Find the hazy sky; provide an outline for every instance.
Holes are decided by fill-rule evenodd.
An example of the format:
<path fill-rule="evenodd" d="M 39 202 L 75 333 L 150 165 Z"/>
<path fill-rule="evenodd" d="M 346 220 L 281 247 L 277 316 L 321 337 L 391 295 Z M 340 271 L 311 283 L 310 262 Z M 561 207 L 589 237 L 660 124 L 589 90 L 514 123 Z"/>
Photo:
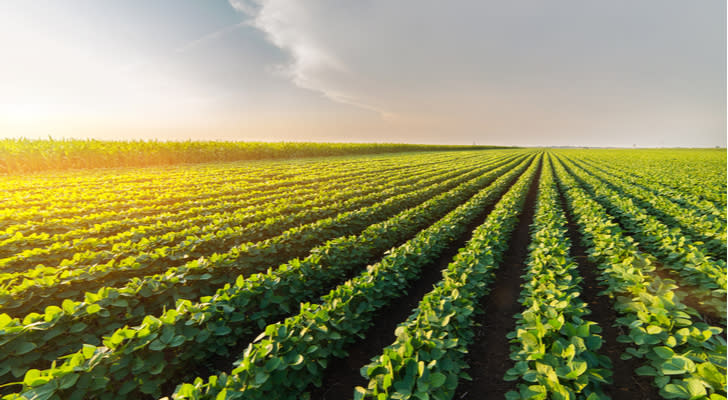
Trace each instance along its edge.
<path fill-rule="evenodd" d="M 115 139 L 183 139 L 357 141 L 505 145 L 726 146 L 726 0 L 549 0 L 510 1 L 350 0 L 65 0 L 2 0 L 0 6 L 0 137 L 67 137 Z"/>

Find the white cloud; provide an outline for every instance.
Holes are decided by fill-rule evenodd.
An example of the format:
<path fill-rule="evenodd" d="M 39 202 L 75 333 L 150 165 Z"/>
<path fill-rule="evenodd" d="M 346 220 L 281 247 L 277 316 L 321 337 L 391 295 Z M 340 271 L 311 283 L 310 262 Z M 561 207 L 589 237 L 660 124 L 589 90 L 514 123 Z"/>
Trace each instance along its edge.
<path fill-rule="evenodd" d="M 229 0 L 232 7 L 252 18 L 249 23 L 264 32 L 270 42 L 289 53 L 291 57 L 290 64 L 277 66 L 274 71 L 289 78 L 293 83 L 302 88 L 316 91 L 335 101 L 373 111 L 385 115 L 389 113 L 373 104 L 367 102 L 345 88 L 338 87 L 328 82 L 334 77 L 352 81 L 351 71 L 334 53 L 327 48 L 327 43 L 320 42 L 311 24 L 318 24 L 317 16 L 309 14 L 312 3 L 283 1 L 261 1 Z"/>
<path fill-rule="evenodd" d="M 710 8 L 677 1 L 647 0 L 637 3 L 625 0 L 610 2 L 586 2 L 578 0 L 500 2 L 412 0 L 388 1 L 326 0 L 230 0 L 231 6 L 251 17 L 251 24 L 265 33 L 269 41 L 290 55 L 290 63 L 280 68 L 297 86 L 322 93 L 332 100 L 375 111 L 393 121 L 431 121 L 433 125 L 469 126 L 472 130 L 502 128 L 510 135 L 539 129 L 545 132 L 571 132 L 570 140 L 580 133 L 604 132 L 618 120 L 621 126 L 652 126 L 661 131 L 670 127 L 656 117 L 662 112 L 685 109 L 685 119 L 710 118 L 708 122 L 696 119 L 694 126 L 713 126 L 712 135 L 724 125 L 725 20 Z"/>
<path fill-rule="evenodd" d="M 196 47 L 214 40 L 218 39 L 224 35 L 228 33 L 232 32 L 248 23 L 244 21 L 239 23 L 233 24 L 219 29 L 204 35 L 183 45 L 178 47 L 174 52 L 180 53 L 188 51 Z"/>
<path fill-rule="evenodd" d="M 258 3 L 253 0 L 228 0 L 229 4 L 238 12 L 250 15 L 254 15 L 258 11 L 259 7 Z"/>

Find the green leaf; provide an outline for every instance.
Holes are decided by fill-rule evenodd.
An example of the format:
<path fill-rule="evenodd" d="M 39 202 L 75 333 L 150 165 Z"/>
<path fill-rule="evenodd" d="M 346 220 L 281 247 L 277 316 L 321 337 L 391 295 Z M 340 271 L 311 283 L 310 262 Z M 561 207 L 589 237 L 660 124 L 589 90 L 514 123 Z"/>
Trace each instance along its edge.
<path fill-rule="evenodd" d="M 663 391 L 672 396 L 667 398 L 683 398 L 688 399 L 691 397 L 689 392 L 687 388 L 686 388 L 681 385 L 671 383 L 666 385 L 662 389 Z"/>
<path fill-rule="evenodd" d="M 64 299 L 61 306 L 64 312 L 68 314 L 72 314 L 75 310 L 76 302 L 73 301 L 69 299 Z"/>
<path fill-rule="evenodd" d="M 568 373 L 565 377 L 565 378 L 570 379 L 575 379 L 581 375 L 586 371 L 588 366 L 586 362 L 584 361 L 574 361 L 573 363 L 573 367 L 572 371 Z"/>
<path fill-rule="evenodd" d="M 635 370 L 636 374 L 643 376 L 655 376 L 657 375 L 657 371 L 652 367 L 647 365 L 643 365 Z"/>
<path fill-rule="evenodd" d="M 227 335 L 232 332 L 232 329 L 228 326 L 219 326 L 215 328 L 215 330 L 214 334 L 217 336 L 222 336 Z"/>
<path fill-rule="evenodd" d="M 259 385 L 262 384 L 268 380 L 269 376 L 270 375 L 263 371 L 258 371 L 255 376 L 254 379 L 255 383 Z"/>
<path fill-rule="evenodd" d="M 119 390 L 119 394 L 123 395 L 127 394 L 136 389 L 137 385 L 137 383 L 133 380 L 127 380 L 121 387 Z"/>
<path fill-rule="evenodd" d="M 521 398 L 520 394 L 517 392 L 512 390 L 508 392 L 505 395 L 506 400 L 520 400 Z"/>
<path fill-rule="evenodd" d="M 155 351 L 160 351 L 166 348 L 167 347 L 165 343 L 164 343 L 159 339 L 155 339 L 150 343 L 149 348 L 150 350 Z"/>
<path fill-rule="evenodd" d="M 82 322 L 77 322 L 70 327 L 69 332 L 72 333 L 77 333 L 83 331 L 87 326 L 88 325 Z"/>
<path fill-rule="evenodd" d="M 159 338 L 162 342 L 166 344 L 170 342 L 174 336 L 174 328 L 175 327 L 167 325 L 169 326 L 165 326 L 162 330 L 162 333 Z"/>
<path fill-rule="evenodd" d="M 274 357 L 267 361 L 264 367 L 267 372 L 271 372 L 276 370 L 280 366 L 284 363 L 282 361 L 279 357 Z"/>
<path fill-rule="evenodd" d="M 296 356 L 296 357 L 290 365 L 295 366 L 302 364 L 305 360 L 304 356 L 300 354 Z"/>
<path fill-rule="evenodd" d="M 56 382 L 49 382 L 41 386 L 34 388 L 23 393 L 23 397 L 34 400 L 49 400 L 55 394 L 56 386 Z"/>
<path fill-rule="evenodd" d="M 655 385 L 660 388 L 664 387 L 670 380 L 670 376 L 666 376 L 662 375 L 664 376 L 659 376 L 655 378 Z"/>
<path fill-rule="evenodd" d="M 393 384 L 393 386 L 396 392 L 404 396 L 408 396 L 411 395 L 411 391 L 414 385 L 414 375 L 408 374 L 403 379 L 398 381 Z"/>
<path fill-rule="evenodd" d="M 20 342 L 14 346 L 15 349 L 14 354 L 17 355 L 22 355 L 27 353 L 35 349 L 38 346 L 34 343 L 30 342 Z"/>
<path fill-rule="evenodd" d="M 662 328 L 656 325 L 648 325 L 646 328 L 646 332 L 651 335 L 656 335 L 662 332 L 663 330 Z"/>
<path fill-rule="evenodd" d="M 45 311 L 45 316 L 46 320 L 52 320 L 56 317 L 62 314 L 63 314 L 63 310 L 60 307 L 52 305 L 51 306 L 47 306 L 44 311 Z"/>
<path fill-rule="evenodd" d="M 689 378 L 685 380 L 689 394 L 694 398 L 707 395 L 705 388 L 699 379 L 695 378 Z"/>
<path fill-rule="evenodd" d="M 539 374 L 534 370 L 527 370 L 523 375 L 523 379 L 528 382 L 536 382 Z"/>
<path fill-rule="evenodd" d="M 82 353 L 85 359 L 90 359 L 94 354 L 96 350 L 96 346 L 95 346 L 88 344 L 84 344 L 82 348 Z"/>
<path fill-rule="evenodd" d="M 661 370 L 664 375 L 676 375 L 683 374 L 689 372 L 693 372 L 695 369 L 695 365 L 693 361 L 683 356 L 675 356 L 670 359 L 664 362 L 661 366 Z"/>
<path fill-rule="evenodd" d="M 360 386 L 356 386 L 354 392 L 354 400 L 363 400 L 367 393 L 366 389 Z"/>
<path fill-rule="evenodd" d="M 123 299 L 117 299 L 110 303 L 114 306 L 117 307 L 128 307 L 128 302 L 127 300 L 122 298 Z"/>
<path fill-rule="evenodd" d="M 438 387 L 442 386 L 445 382 L 447 378 L 445 375 L 439 372 L 436 372 L 431 375 L 430 382 L 430 386 L 435 388 Z"/>
<path fill-rule="evenodd" d="M 697 365 L 697 372 L 700 377 L 704 380 L 711 386 L 713 390 L 719 390 L 725 388 L 726 384 L 726 376 L 720 373 L 716 367 L 712 363 L 708 362 L 704 362 Z"/>
<path fill-rule="evenodd" d="M 70 373 L 70 374 L 65 375 L 60 379 L 59 388 L 60 389 L 67 389 L 73 386 L 77 381 L 79 377 L 79 374 L 74 373 Z"/>
<path fill-rule="evenodd" d="M 670 348 L 665 346 L 657 346 L 653 348 L 653 349 L 658 356 L 663 359 L 669 359 L 675 355 L 674 351 Z"/>
<path fill-rule="evenodd" d="M 87 306 L 86 311 L 89 314 L 93 314 L 98 312 L 101 310 L 101 306 L 98 304 L 94 303 Z"/>
<path fill-rule="evenodd" d="M 26 372 L 26 373 L 24 377 L 23 384 L 27 386 L 33 386 L 33 383 L 41 377 L 41 371 L 37 369 L 31 369 Z"/>
<path fill-rule="evenodd" d="M 148 370 L 149 373 L 153 375 L 157 375 L 157 374 L 161 373 L 166 365 L 166 361 L 162 360 L 154 363 Z"/>
<path fill-rule="evenodd" d="M 145 380 L 139 388 L 142 393 L 149 394 L 153 394 L 158 391 L 159 391 L 160 386 L 158 381 L 157 380 L 153 380 L 149 379 L 151 380 Z M 157 397 L 159 396 L 154 396 Z"/>
<path fill-rule="evenodd" d="M 175 347 L 179 346 L 185 342 L 186 341 L 186 337 L 182 335 L 177 335 L 168 343 L 169 347 Z"/>

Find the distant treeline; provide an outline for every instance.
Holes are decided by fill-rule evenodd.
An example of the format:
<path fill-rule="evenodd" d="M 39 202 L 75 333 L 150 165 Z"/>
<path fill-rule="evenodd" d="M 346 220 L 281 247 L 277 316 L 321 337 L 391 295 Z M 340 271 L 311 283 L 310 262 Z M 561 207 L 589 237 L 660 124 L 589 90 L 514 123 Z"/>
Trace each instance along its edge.
<path fill-rule="evenodd" d="M 95 168 L 154 166 L 193 163 L 238 161 L 243 160 L 278 159 L 310 157 L 423 151 L 470 150 L 504 148 L 495 146 L 465 146 L 371 143 L 262 142 L 184 141 L 179 142 L 137 141 L 70 140 L 0 139 L 0 173 L 22 173 L 52 170 Z"/>

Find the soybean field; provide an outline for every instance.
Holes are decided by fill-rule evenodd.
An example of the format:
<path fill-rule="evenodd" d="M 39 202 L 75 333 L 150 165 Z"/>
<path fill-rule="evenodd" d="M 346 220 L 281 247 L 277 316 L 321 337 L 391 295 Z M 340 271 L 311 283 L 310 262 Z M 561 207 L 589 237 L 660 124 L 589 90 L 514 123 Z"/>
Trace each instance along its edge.
<path fill-rule="evenodd" d="M 565 399 L 726 399 L 726 150 L 647 149 L 521 149 L 517 148 L 378 154 L 57 171 L 42 163 L 26 172 L 16 163 L 0 179 L 0 395 L 4 400 L 129 399 Z"/>

